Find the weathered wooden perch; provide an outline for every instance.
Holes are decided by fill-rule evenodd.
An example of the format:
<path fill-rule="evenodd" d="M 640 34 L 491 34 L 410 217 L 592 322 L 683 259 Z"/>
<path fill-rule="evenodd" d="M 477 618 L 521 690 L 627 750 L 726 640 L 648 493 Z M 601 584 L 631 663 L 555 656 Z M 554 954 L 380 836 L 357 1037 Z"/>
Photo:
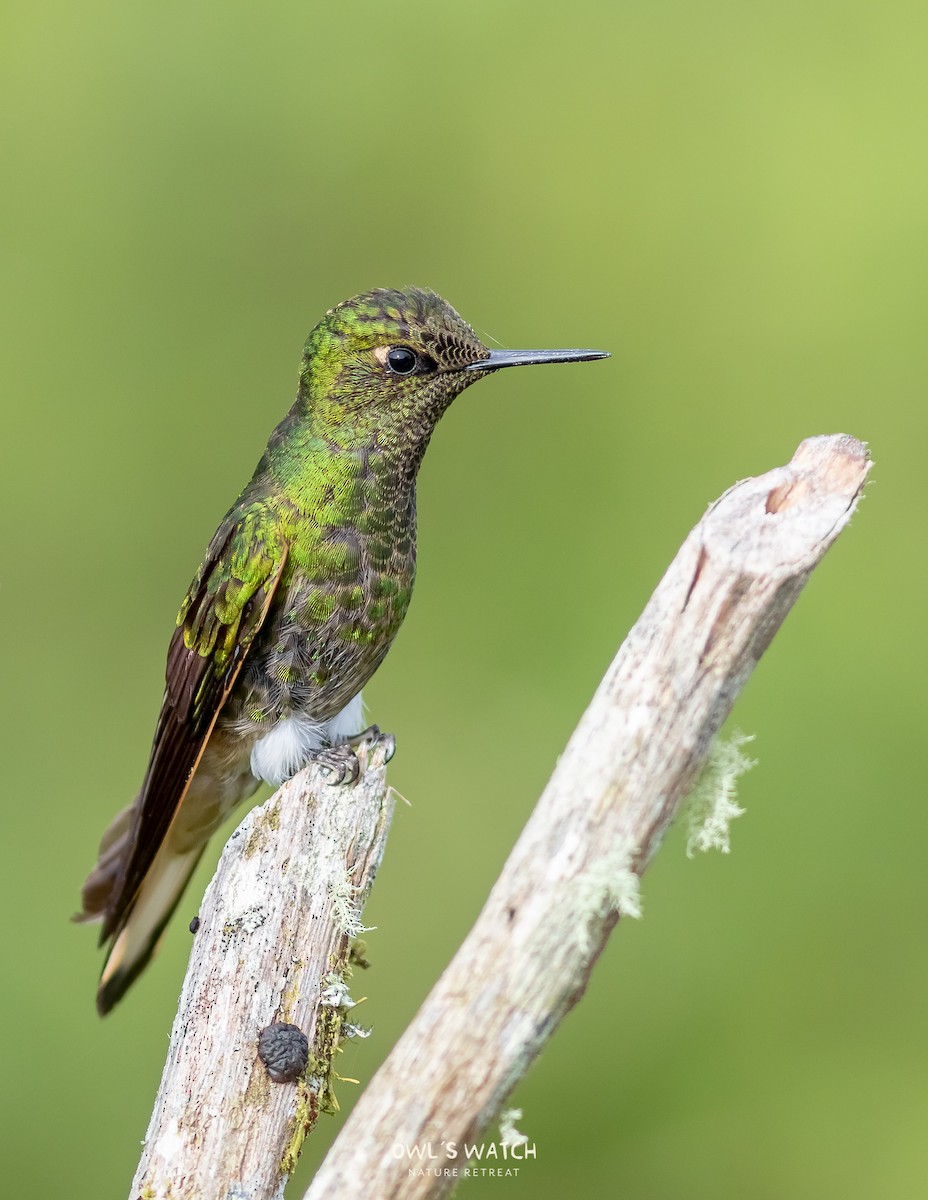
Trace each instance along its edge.
<path fill-rule="evenodd" d="M 436 1174 L 417 1173 L 395 1148 L 475 1142 L 556 1026 L 585 990 L 590 971 L 621 911 L 635 905 L 634 877 L 642 874 L 693 783 L 716 731 L 813 570 L 852 515 L 870 466 L 865 446 L 851 437 L 836 435 L 803 441 L 789 465 L 735 485 L 713 504 L 683 545 L 597 690 L 473 929 L 403 1036 L 360 1098 L 306 1194 L 306 1200 L 442 1196 L 456 1181 L 441 1170 L 457 1164 L 439 1160 Z"/>
<path fill-rule="evenodd" d="M 385 743 L 374 746 L 361 777 L 354 786 L 330 787 L 319 767 L 311 767 L 281 787 L 264 805 L 251 811 L 231 837 L 203 901 L 160 1088 L 130 1195 L 133 1200 L 219 1200 L 280 1197 L 304 1139 L 320 1111 L 333 1108 L 330 1084 L 338 1041 L 350 1034 L 350 942 L 361 931 L 360 912 L 383 854 L 393 804 L 385 782 Z M 295 1083 L 274 1083 L 258 1053 L 260 1033 L 275 1021 L 299 1026 L 309 1041 L 309 1059 L 305 1074 Z"/>
<path fill-rule="evenodd" d="M 569 1008 L 582 996 L 592 967 L 620 913 L 636 911 L 637 882 L 686 796 L 732 703 L 818 562 L 851 517 L 870 467 L 865 447 L 853 438 L 837 435 L 805 440 L 787 466 L 737 484 L 709 509 L 684 544 L 602 681 L 468 938 L 359 1101 L 306 1194 L 307 1200 L 441 1196 L 456 1182 L 449 1173 L 413 1174 L 395 1149 L 476 1141 Z M 324 1100 L 329 1058 L 346 1012 L 338 980 L 344 977 L 348 937 L 379 861 L 389 816 L 382 761 L 375 761 L 354 790 L 328 788 L 315 770 L 300 775 L 246 819 L 228 846 L 206 897 L 163 1079 L 131 1197 L 200 1200 L 279 1197 L 303 1132 Z M 295 1084 L 272 1084 L 257 1054 L 259 1032 L 274 1020 L 297 1024 L 310 1038 L 308 1074 Z"/>

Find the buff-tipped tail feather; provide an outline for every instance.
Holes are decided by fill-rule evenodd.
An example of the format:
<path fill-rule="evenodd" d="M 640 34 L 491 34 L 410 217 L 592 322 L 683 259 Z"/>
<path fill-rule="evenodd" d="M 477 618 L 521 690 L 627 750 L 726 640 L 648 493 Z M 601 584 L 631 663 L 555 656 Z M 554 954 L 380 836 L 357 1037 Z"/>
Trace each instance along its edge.
<path fill-rule="evenodd" d="M 102 1016 L 109 1012 L 152 958 L 164 929 L 176 907 L 205 847 L 205 842 L 183 853 L 174 852 L 168 844 L 164 844 L 131 907 L 119 924 L 111 941 L 97 992 L 97 1009 Z M 101 839 L 97 863 L 82 887 L 82 911 L 73 918 L 80 923 L 103 922 L 113 901 L 131 834 L 133 805 L 120 812 Z"/>
<path fill-rule="evenodd" d="M 107 956 L 97 992 L 97 1009 L 102 1017 L 109 1012 L 148 963 L 157 949 L 162 933 L 175 910 L 204 849 L 205 844 L 181 854 L 171 851 L 170 846 L 164 846 L 152 866 L 128 915 L 117 931 Z"/>

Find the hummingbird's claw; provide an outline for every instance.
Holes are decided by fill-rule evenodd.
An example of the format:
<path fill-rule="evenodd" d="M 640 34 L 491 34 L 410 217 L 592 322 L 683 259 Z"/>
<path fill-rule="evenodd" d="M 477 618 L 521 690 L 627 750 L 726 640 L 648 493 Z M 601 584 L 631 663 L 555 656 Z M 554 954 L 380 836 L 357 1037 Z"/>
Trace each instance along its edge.
<path fill-rule="evenodd" d="M 328 777 L 327 781 L 331 787 L 355 783 L 360 775 L 361 767 L 357 754 L 350 743 L 342 743 L 334 746 L 324 747 L 314 752 L 312 759 Z"/>
<path fill-rule="evenodd" d="M 370 726 L 358 734 L 349 739 L 348 743 L 357 751 L 364 749 L 368 755 L 376 748 L 382 748 L 383 754 L 383 763 L 389 762 L 395 754 L 395 737 L 391 734 L 384 734 L 376 724 Z"/>

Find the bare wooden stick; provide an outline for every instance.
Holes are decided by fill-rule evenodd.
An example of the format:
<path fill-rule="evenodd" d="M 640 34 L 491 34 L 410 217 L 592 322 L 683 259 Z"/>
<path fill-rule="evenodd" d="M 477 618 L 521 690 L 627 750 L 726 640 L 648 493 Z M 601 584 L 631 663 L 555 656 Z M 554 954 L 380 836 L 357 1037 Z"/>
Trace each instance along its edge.
<path fill-rule="evenodd" d="M 267 803 L 249 813 L 230 840 L 204 898 L 160 1088 L 130 1195 L 133 1200 L 200 1200 L 279 1197 L 318 1112 L 334 1105 L 329 1084 L 339 1040 L 350 1034 L 348 986 L 350 939 L 360 931 L 360 913 L 382 856 L 393 806 L 385 781 L 386 743 L 358 750 L 366 769 L 355 786 L 329 786 L 320 767 L 311 767 L 283 786 Z M 275 1084 L 258 1054 L 259 1034 L 274 1022 L 297 1026 L 308 1039 L 308 1061 L 299 1058 L 300 1035 L 284 1028 L 268 1040 L 273 1074 L 294 1080 Z"/>
<path fill-rule="evenodd" d="M 865 447 L 853 438 L 839 435 L 805 440 L 789 465 L 736 485 L 709 509 L 684 544 L 611 666 L 572 738 L 474 927 L 416 1017 L 360 1099 L 307 1192 L 306 1200 L 442 1196 L 464 1170 L 442 1153 L 449 1141 L 459 1148 L 476 1140 L 561 1019 L 585 990 L 590 971 L 620 913 L 636 911 L 636 883 L 686 796 L 731 705 L 819 560 L 851 518 L 870 466 Z"/>

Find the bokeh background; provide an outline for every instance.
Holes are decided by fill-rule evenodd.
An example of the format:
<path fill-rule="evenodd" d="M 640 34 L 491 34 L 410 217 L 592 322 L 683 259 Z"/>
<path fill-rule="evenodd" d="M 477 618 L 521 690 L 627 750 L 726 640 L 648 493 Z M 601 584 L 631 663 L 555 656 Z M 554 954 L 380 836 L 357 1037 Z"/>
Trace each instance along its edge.
<path fill-rule="evenodd" d="M 442 291 L 481 332 L 507 346 L 594 345 L 614 351 L 610 363 L 504 374 L 468 392 L 442 422 L 421 472 L 420 581 L 407 624 L 367 694 L 373 718 L 399 739 L 391 780 L 404 795 L 367 919 L 373 968 L 362 981 L 374 1037 L 347 1052 L 342 1073 L 368 1080 L 465 934 L 604 668 L 692 523 L 731 481 L 785 462 L 805 435 L 845 430 L 870 441 L 877 464 L 860 514 L 818 571 L 739 702 L 732 722 L 755 735 L 759 765 L 742 783 L 732 854 L 687 861 L 677 828 L 644 880 L 645 920 L 618 927 L 587 993 L 513 1098 L 539 1153 L 517 1179 L 462 1185 L 468 1197 L 807 1198 L 910 1200 L 928 1187 L 928 1060 L 924 757 L 925 469 L 928 284 L 928 9 L 913 0 L 506 3 L 346 5 L 35 0 L 6 6 L 0 31 L 2 286 L 2 632 L 4 1157 L 7 1194 L 95 1200 L 126 1193 L 148 1118 L 190 944 L 178 918 L 156 964 L 105 1024 L 92 1009 L 99 960 L 92 931 L 67 924 L 103 826 L 136 789 L 147 757 L 174 611 L 206 543 L 291 400 L 302 339 L 328 305 L 367 287 L 416 282 Z M 308 1146 L 291 1194 L 298 1196 L 340 1123 L 326 1118 Z M 194 913 L 211 862 L 185 904 Z"/>

